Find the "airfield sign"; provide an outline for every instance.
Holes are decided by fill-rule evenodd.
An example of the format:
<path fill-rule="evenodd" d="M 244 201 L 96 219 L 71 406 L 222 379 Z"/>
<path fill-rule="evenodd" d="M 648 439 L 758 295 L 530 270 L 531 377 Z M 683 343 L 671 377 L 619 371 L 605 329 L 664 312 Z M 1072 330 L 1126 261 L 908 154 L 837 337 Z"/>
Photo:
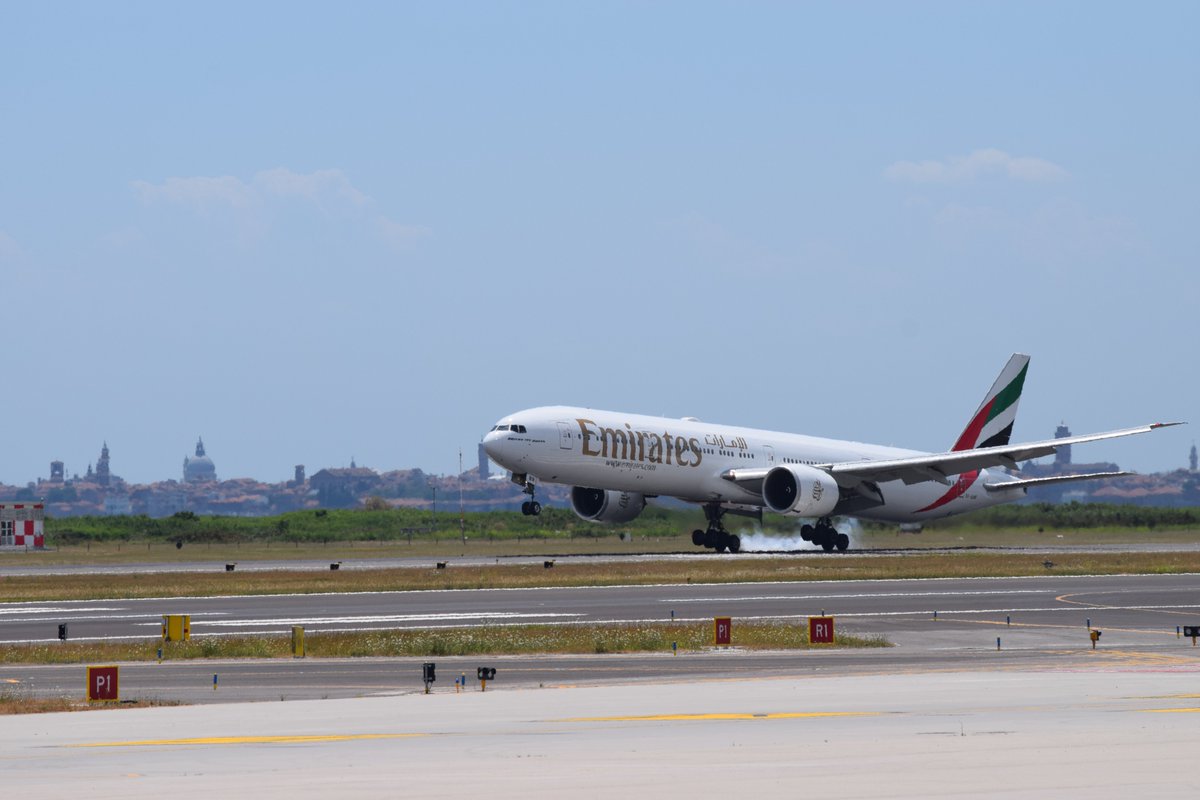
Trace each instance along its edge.
<path fill-rule="evenodd" d="M 87 701 L 119 702 L 119 666 L 87 666 Z"/>
<path fill-rule="evenodd" d="M 811 644 L 832 644 L 834 641 L 834 617 L 821 616 L 819 617 L 809 617 L 809 639 Z"/>
<path fill-rule="evenodd" d="M 726 646 L 731 644 L 731 633 L 732 631 L 731 618 L 727 617 L 714 618 L 714 644 L 719 646 L 724 645 Z"/>

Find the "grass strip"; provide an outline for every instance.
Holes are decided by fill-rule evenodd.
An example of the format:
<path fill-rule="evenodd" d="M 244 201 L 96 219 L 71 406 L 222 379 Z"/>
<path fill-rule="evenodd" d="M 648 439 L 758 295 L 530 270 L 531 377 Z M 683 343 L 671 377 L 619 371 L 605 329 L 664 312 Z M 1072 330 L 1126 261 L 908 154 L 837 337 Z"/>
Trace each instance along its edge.
<path fill-rule="evenodd" d="M 561 564 L 546 570 L 542 565 L 512 564 L 461 567 L 451 562 L 447 569 L 422 568 L 344 569 L 337 571 L 288 570 L 253 572 L 88 574 L 45 576 L 10 576 L 0 578 L 0 600 L 4 602 L 311 593 L 709 583 L 977 577 L 1009 577 L 1039 575 L 1172 574 L 1200 572 L 1200 552 L 1144 553 L 1086 553 L 1045 555 L 971 552 L 965 553 L 875 556 L 823 554 L 770 558 L 720 556 L 682 561 L 655 561 Z"/>
<path fill-rule="evenodd" d="M 37 696 L 19 687 L 0 687 L 0 716 L 7 715 L 93 710 L 108 708 L 141 708 L 159 706 L 174 706 L 180 704 L 174 701 L 140 700 L 122 701 L 116 704 L 106 703 L 89 703 L 85 700 L 74 697 L 61 696 L 57 697 Z"/>
<path fill-rule="evenodd" d="M 670 652 L 674 642 L 680 651 L 697 651 L 712 644 L 712 623 L 668 623 L 484 626 L 459 628 L 417 629 L 311 634 L 306 637 L 307 656 L 317 658 L 555 654 L 595 654 L 649 652 Z M 46 664 L 154 661 L 161 645 L 165 660 L 291 657 L 289 636 L 233 636 L 199 638 L 184 642 L 130 641 L 19 644 L 0 647 L 0 663 Z M 883 637 L 836 634 L 834 645 L 811 645 L 806 624 L 739 621 L 733 628 L 733 646 L 751 649 L 864 648 L 892 646 Z"/>

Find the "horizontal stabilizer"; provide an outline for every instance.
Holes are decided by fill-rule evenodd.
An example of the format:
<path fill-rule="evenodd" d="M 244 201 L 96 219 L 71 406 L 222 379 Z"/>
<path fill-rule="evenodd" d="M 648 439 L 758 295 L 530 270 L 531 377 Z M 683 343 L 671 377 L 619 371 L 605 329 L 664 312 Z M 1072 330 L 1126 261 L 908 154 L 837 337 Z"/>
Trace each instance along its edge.
<path fill-rule="evenodd" d="M 1114 471 L 1035 478 L 1000 482 L 989 482 L 984 484 L 984 488 L 990 492 L 1003 491 L 1016 488 L 1026 488 L 1073 481 L 1112 478 L 1137 474 L 1129 471 Z"/>

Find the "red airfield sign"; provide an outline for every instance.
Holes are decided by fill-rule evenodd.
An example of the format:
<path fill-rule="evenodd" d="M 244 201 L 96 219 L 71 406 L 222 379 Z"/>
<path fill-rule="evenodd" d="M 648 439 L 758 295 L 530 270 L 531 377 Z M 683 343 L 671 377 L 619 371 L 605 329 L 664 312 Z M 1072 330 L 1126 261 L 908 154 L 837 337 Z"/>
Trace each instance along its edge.
<path fill-rule="evenodd" d="M 834 617 L 809 617 L 809 634 L 810 644 L 827 643 L 832 644 L 834 640 Z"/>
<path fill-rule="evenodd" d="M 119 666 L 87 666 L 87 701 L 100 701 L 119 702 Z"/>

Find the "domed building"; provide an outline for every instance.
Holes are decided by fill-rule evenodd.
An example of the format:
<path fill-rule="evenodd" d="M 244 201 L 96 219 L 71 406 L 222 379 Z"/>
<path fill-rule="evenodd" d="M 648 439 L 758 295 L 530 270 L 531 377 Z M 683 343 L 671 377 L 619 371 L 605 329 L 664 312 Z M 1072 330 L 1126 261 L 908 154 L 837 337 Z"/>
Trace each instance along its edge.
<path fill-rule="evenodd" d="M 183 482 L 188 483 L 212 482 L 217 480 L 214 463 L 205 453 L 202 437 L 197 443 L 195 451 L 195 456 L 191 458 L 185 457 L 183 467 Z"/>

